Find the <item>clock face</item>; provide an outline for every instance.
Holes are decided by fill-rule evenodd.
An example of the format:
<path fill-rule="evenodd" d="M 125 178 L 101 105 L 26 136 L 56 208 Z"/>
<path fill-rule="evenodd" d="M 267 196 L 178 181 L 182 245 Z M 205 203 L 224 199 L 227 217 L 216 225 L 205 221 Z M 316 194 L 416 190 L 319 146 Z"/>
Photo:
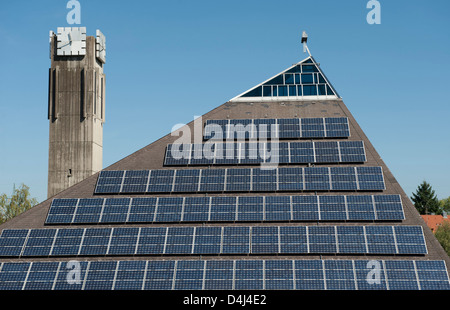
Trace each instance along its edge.
<path fill-rule="evenodd" d="M 61 56 L 86 55 L 86 27 L 58 27 L 57 34 L 57 55 Z"/>
<path fill-rule="evenodd" d="M 106 61 L 106 39 L 102 32 L 100 30 L 96 30 L 96 55 L 97 59 L 103 63 L 107 62 Z"/>

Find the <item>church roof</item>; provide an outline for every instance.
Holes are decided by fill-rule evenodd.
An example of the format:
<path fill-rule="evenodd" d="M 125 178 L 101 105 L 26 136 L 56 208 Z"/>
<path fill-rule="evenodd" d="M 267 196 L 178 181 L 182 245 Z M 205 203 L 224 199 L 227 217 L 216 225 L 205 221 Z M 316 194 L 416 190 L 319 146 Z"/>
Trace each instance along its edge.
<path fill-rule="evenodd" d="M 200 134 L 200 142 L 180 142 L 179 137 L 170 133 L 0 226 L 0 288 L 25 289 L 199 289 L 392 289 L 449 289 L 448 267 L 450 260 L 401 187 L 313 57 L 309 57 L 226 102 L 180 129 L 189 131 L 191 137 Z M 78 263 L 79 281 L 71 281 L 66 275 L 74 269 L 74 261 Z M 45 270 L 45 277 L 38 277 Z"/>

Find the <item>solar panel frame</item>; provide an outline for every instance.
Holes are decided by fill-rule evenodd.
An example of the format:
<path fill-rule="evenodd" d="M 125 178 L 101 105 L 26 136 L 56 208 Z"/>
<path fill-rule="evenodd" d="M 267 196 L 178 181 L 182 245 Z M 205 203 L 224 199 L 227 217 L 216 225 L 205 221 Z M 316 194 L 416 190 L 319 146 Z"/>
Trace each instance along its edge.
<path fill-rule="evenodd" d="M 10 289 L 19 290 L 100 290 L 143 290 L 215 290 L 219 289 L 236 290 L 246 289 L 271 290 L 306 290 L 310 289 L 331 290 L 403 290 L 407 289 L 422 290 L 450 290 L 450 283 L 445 262 L 433 260 L 374 260 L 294 259 L 214 260 L 170 260 L 96 261 L 66 262 L 62 261 L 12 262 L 0 262 L 0 290 Z M 78 280 L 74 276 L 75 268 L 79 268 Z M 377 273 L 378 279 L 372 278 Z"/>

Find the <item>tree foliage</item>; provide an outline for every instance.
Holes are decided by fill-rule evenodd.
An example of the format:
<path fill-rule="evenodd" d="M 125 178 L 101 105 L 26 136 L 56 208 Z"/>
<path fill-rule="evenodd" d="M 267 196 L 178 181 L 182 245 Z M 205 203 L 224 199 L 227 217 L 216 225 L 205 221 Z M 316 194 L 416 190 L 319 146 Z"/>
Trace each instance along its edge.
<path fill-rule="evenodd" d="M 36 198 L 31 198 L 30 195 L 29 187 L 23 184 L 18 188 L 14 186 L 12 195 L 9 197 L 5 194 L 0 194 L 0 223 L 5 222 L 27 210 L 33 207 L 38 203 Z"/>
<path fill-rule="evenodd" d="M 438 227 L 435 233 L 435 235 L 438 240 L 448 255 L 450 256 L 450 222 L 446 221 L 443 224 Z"/>
<path fill-rule="evenodd" d="M 448 198 L 440 200 L 440 204 L 442 209 L 448 213 L 450 213 L 450 197 L 448 197 Z"/>
<path fill-rule="evenodd" d="M 416 191 L 411 198 L 416 208 L 420 214 L 429 214 L 433 213 L 438 215 L 442 214 L 442 210 L 441 205 L 431 185 L 424 180 L 418 187 Z"/>

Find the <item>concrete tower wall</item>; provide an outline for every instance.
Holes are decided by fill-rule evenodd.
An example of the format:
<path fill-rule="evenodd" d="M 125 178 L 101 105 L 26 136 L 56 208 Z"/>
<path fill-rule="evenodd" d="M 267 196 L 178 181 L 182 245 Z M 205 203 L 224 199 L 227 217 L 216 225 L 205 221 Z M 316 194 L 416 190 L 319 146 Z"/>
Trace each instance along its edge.
<path fill-rule="evenodd" d="M 105 111 L 105 77 L 103 73 L 103 64 L 96 59 L 95 37 L 86 37 L 86 56 L 56 56 L 56 35 L 51 38 L 51 67 L 49 71 L 49 91 L 48 116 L 50 125 L 49 138 L 48 197 L 51 197 L 63 190 L 81 181 L 102 169 L 103 126 Z"/>

